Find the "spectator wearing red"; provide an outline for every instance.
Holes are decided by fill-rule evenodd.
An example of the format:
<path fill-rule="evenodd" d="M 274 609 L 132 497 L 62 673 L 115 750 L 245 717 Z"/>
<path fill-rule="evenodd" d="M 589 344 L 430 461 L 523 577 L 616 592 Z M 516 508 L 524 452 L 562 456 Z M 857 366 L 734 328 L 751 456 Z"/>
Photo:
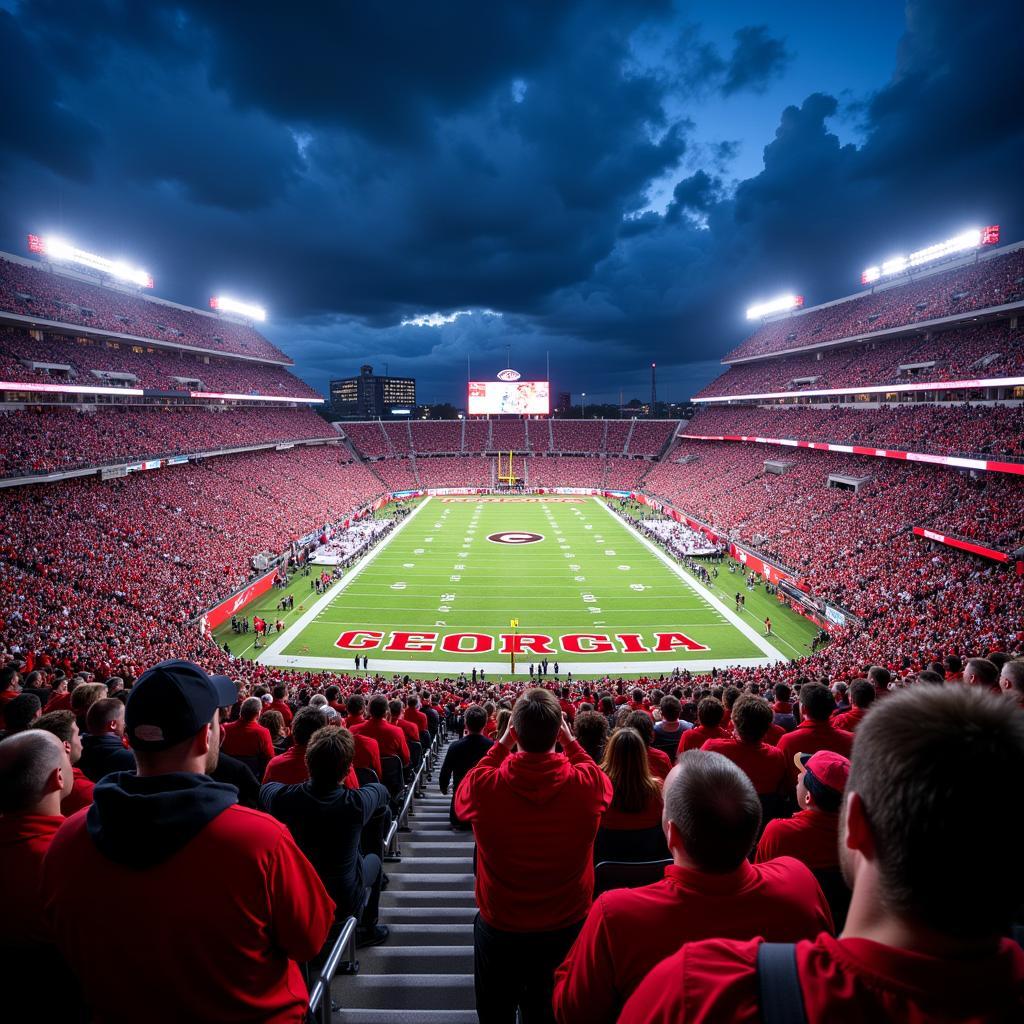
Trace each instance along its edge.
<path fill-rule="evenodd" d="M 798 779 L 796 789 L 798 812 L 789 819 L 776 819 L 768 823 L 757 847 L 755 862 L 764 862 L 780 856 L 795 857 L 814 871 L 838 870 L 839 866 L 839 812 L 850 769 L 850 761 L 841 755 L 823 750 L 810 755 L 797 753 Z"/>
<path fill-rule="evenodd" d="M 707 740 L 711 739 L 728 738 L 728 732 L 719 726 L 724 717 L 724 707 L 721 701 L 713 697 L 705 697 L 699 702 L 697 713 L 698 725 L 687 731 L 681 736 L 677 752 L 680 754 L 690 750 L 700 749 Z"/>
<path fill-rule="evenodd" d="M 605 860 L 630 860 L 642 861 L 665 858 L 668 853 L 661 827 L 662 811 L 661 781 L 650 770 L 646 746 L 639 732 L 627 726 L 613 732 L 607 744 L 601 766 L 612 785 L 612 799 L 602 818 L 594 846 L 595 864 Z"/>
<path fill-rule="evenodd" d="M 379 743 L 374 739 L 368 736 L 354 733 L 353 738 L 355 746 L 355 753 L 352 766 L 354 770 L 369 769 L 376 773 L 378 780 L 382 778 L 382 769 Z"/>
<path fill-rule="evenodd" d="M 18 949 L 47 943 L 48 935 L 42 912 L 41 882 L 43 858 L 64 819 L 60 804 L 71 792 L 73 781 L 72 767 L 64 743 L 44 730 L 31 729 L 0 741 L 0 907 L 0 947 Z"/>
<path fill-rule="evenodd" d="M 1024 877 L 1013 865 L 1024 840 L 1024 713 L 990 694 L 970 688 L 921 686 L 890 696 L 860 726 L 841 817 L 841 861 L 854 895 L 841 939 L 825 934 L 795 945 L 795 977 L 806 1021 L 1007 1021 L 1020 1019 L 1024 998 L 1024 949 L 1006 937 L 1012 916 L 1024 899 Z M 713 940 L 687 944 L 652 970 L 625 1005 L 619 1024 L 668 1024 L 733 1020 L 760 1022 L 759 975 L 760 937 L 749 941 Z M 990 869 L 972 874 L 970 885 L 951 885 L 980 849 L 986 851 Z"/>
<path fill-rule="evenodd" d="M 477 1011 L 481 1024 L 513 1021 L 518 1006 L 525 1022 L 550 1020 L 554 971 L 574 941 L 591 904 L 593 885 L 593 845 L 600 819 L 612 797 L 612 784 L 575 740 L 552 692 L 532 687 L 515 704 L 509 729 L 465 777 L 454 798 L 457 817 L 473 825 L 478 852 L 476 894 L 479 911 L 474 924 L 474 967 Z M 556 741 L 565 753 L 555 753 Z"/>
<path fill-rule="evenodd" d="M 404 718 L 412 722 L 418 730 L 417 739 L 419 742 L 419 734 L 423 732 L 429 732 L 429 724 L 427 716 L 418 707 L 419 701 L 415 695 L 410 695 L 406 700 L 406 704 L 404 712 Z"/>
<path fill-rule="evenodd" d="M 827 687 L 819 683 L 805 683 L 800 692 L 800 701 L 802 720 L 795 730 L 787 734 L 778 741 L 778 748 L 787 758 L 791 785 L 795 783 L 798 772 L 793 759 L 797 753 L 814 753 L 820 750 L 830 750 L 849 759 L 851 753 L 853 738 L 851 734 L 835 727 L 830 719 L 835 701 Z"/>
<path fill-rule="evenodd" d="M 596 898 L 580 935 L 557 972 L 553 1006 L 559 1024 L 614 1023 L 623 1004 L 651 968 L 684 944 L 713 936 L 743 939 L 763 936 L 772 941 L 799 941 L 832 929 L 832 918 L 814 877 L 806 868 L 789 858 L 754 867 L 746 860 L 760 827 L 761 805 L 747 775 L 721 755 L 701 751 L 684 754 L 665 784 L 664 830 L 673 861 L 661 881 L 647 887 L 609 891 Z"/>
<path fill-rule="evenodd" d="M 865 679 L 853 680 L 849 692 L 852 707 L 850 710 L 832 717 L 832 723 L 834 727 L 848 732 L 853 733 L 864 718 L 876 697 L 876 691 L 871 682 Z"/>
<path fill-rule="evenodd" d="M 883 666 L 875 665 L 869 668 L 867 677 L 874 686 L 876 690 L 876 697 L 883 698 L 887 696 L 892 692 L 889 688 L 892 680 L 892 676 L 888 669 Z"/>
<path fill-rule="evenodd" d="M 346 702 L 346 712 L 345 727 L 351 731 L 368 720 L 365 710 L 366 706 L 366 702 L 361 694 L 358 693 L 350 695 Z"/>
<path fill-rule="evenodd" d="M 94 783 L 76 766 L 82 755 L 82 745 L 77 723 L 69 710 L 50 712 L 42 716 L 33 723 L 33 728 L 44 730 L 56 736 L 63 744 L 72 766 L 73 782 L 70 793 L 61 800 L 61 812 L 65 817 L 69 817 L 78 810 L 91 804 L 93 797 Z"/>
<path fill-rule="evenodd" d="M 117 774 L 96 786 L 93 806 L 65 821 L 44 862 L 45 919 L 79 980 L 94 1020 L 118 1021 L 136 1017 L 142 1005 L 148 1021 L 255 1019 L 283 1023 L 304 1020 L 308 996 L 298 964 L 319 952 L 327 936 L 335 909 L 313 867 L 298 849 L 286 827 L 269 816 L 237 805 L 237 790 L 208 778 L 217 763 L 220 733 L 219 708 L 235 702 L 234 687 L 223 677 L 211 677 L 190 662 L 162 662 L 140 677 L 127 701 L 127 731 L 138 762 L 138 775 Z M 125 914 L 160 922 L 160 928 L 147 928 L 145 942 L 124 942 Z M 110 985 L 109 950 L 118 949 L 118 984 Z M 125 913 L 110 913 L 111 894 L 116 894 Z"/>
<path fill-rule="evenodd" d="M 404 766 L 408 767 L 410 763 L 410 755 L 405 731 L 385 720 L 388 713 L 388 700 L 384 695 L 376 694 L 370 699 L 368 707 L 369 717 L 366 721 L 352 725 L 352 718 L 350 714 L 348 728 L 355 734 L 364 735 L 378 743 L 380 757 L 396 756 L 400 758 Z"/>
<path fill-rule="evenodd" d="M 20 693 L 20 673 L 15 665 L 8 665 L 0 668 L 0 730 L 5 729 L 4 712 L 6 705 Z"/>
<path fill-rule="evenodd" d="M 734 705 L 732 718 L 736 737 L 708 739 L 700 749 L 721 754 L 735 764 L 747 775 L 759 796 L 780 795 L 785 786 L 787 775 L 787 764 L 785 756 L 778 748 L 764 742 L 764 737 L 771 726 L 773 714 L 770 705 L 760 697 L 747 694 L 738 697 Z"/>
<path fill-rule="evenodd" d="M 54 681 L 51 696 L 43 708 L 43 715 L 56 711 L 71 710 L 71 695 L 69 691 L 69 683 L 66 675 L 62 674 L 60 678 Z"/>
<path fill-rule="evenodd" d="M 292 709 L 287 700 L 288 694 L 288 688 L 286 684 L 278 684 L 273 687 L 272 693 L 273 699 L 265 710 L 274 710 L 279 712 L 284 719 L 286 727 L 290 727 L 294 716 Z"/>
<path fill-rule="evenodd" d="M 259 697 L 248 697 L 242 703 L 239 710 L 239 717 L 236 721 L 227 723 L 224 727 L 223 751 L 240 760 L 255 773 L 258 779 L 262 777 L 267 765 L 275 756 L 272 738 L 268 729 L 257 721 L 265 706 Z"/>
<path fill-rule="evenodd" d="M 293 720 L 292 729 L 293 744 L 287 751 L 274 757 L 267 765 L 262 780 L 263 785 L 272 782 L 282 783 L 286 785 L 300 784 L 308 779 L 308 769 L 306 763 L 306 747 L 313 734 L 327 724 L 327 716 L 321 708 L 305 707 L 300 710 Z"/>
<path fill-rule="evenodd" d="M 389 716 L 392 725 L 400 729 L 404 733 L 407 743 L 420 743 L 420 732 L 416 724 L 411 720 L 403 716 L 403 705 L 400 700 L 395 699 L 388 702 Z"/>
<path fill-rule="evenodd" d="M 662 783 L 671 770 L 673 763 L 672 759 L 663 751 L 654 746 L 655 736 L 655 728 L 650 713 L 644 710 L 634 710 L 627 717 L 624 723 L 625 727 L 635 729 L 640 735 L 644 741 L 651 774 Z"/>
<path fill-rule="evenodd" d="M 788 685 L 780 682 L 775 684 L 773 689 L 775 700 L 772 705 L 773 715 L 773 723 L 785 732 L 789 732 L 796 728 L 797 722 L 797 712 L 791 700 L 791 691 Z"/>

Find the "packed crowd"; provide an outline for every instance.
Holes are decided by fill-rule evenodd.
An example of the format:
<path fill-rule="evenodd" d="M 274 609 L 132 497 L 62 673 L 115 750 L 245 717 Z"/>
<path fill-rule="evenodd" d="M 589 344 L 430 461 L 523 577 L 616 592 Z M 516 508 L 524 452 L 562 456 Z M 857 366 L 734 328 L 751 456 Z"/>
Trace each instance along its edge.
<path fill-rule="evenodd" d="M 140 294 L 83 282 L 45 269 L 0 258 L 0 308 L 15 313 L 63 323 L 76 324 L 135 337 L 163 340 L 215 351 L 253 356 L 287 362 L 287 357 L 251 326 L 210 314 L 151 299 Z"/>
<path fill-rule="evenodd" d="M 849 444 L 943 455 L 973 455 L 987 459 L 1024 459 L 1024 407 L 961 404 L 948 406 L 913 404 L 868 409 L 835 406 L 828 408 L 812 408 L 804 406 L 736 406 L 703 408 L 686 424 L 683 433 L 697 437 L 750 436 Z"/>
<path fill-rule="evenodd" d="M 202 406 L 174 407 L 101 406 L 90 412 L 79 412 L 72 408 L 45 407 L 0 412 L 0 477 L 104 465 L 121 461 L 179 455 L 247 445 L 337 437 L 328 423 L 309 409 L 234 408 L 223 411 Z"/>
<path fill-rule="evenodd" d="M 946 657 L 909 676 L 864 663 L 850 685 L 807 677 L 794 686 L 689 679 L 524 686 L 354 678 L 261 685 L 178 660 L 161 661 L 136 679 L 103 682 L 0 664 L 0 887 L 5 965 L 17 973 L 4 1005 L 20 1019 L 68 1019 L 80 1005 L 92 1019 L 115 1020 L 160 992 L 147 1014 L 153 1021 L 236 1019 L 301 1021 L 308 1001 L 300 966 L 328 948 L 339 923 L 354 914 L 359 945 L 385 944 L 391 935 L 378 903 L 385 883 L 382 837 L 415 759 L 444 728 L 455 733 L 438 777 L 442 793 L 452 790 L 451 827 L 473 830 L 475 846 L 474 984 L 480 1023 L 645 1024 L 683 1020 L 775 1020 L 1009 1021 L 1020 1017 L 1024 953 L 1012 934 L 1020 921 L 1024 884 L 1012 869 L 976 872 L 969 885 L 949 885 L 982 848 L 997 865 L 1010 862 L 1024 835 L 1024 800 L 1017 782 L 1024 767 L 1024 660 L 971 643 L 972 658 Z M 123 938 L 123 915 L 109 913 L 112 898 L 158 922 L 145 941 L 119 945 L 120 985 L 107 984 L 109 951 Z"/>
<path fill-rule="evenodd" d="M 942 382 L 1020 376 L 1024 369 L 1024 333 L 1008 319 L 984 324 L 968 324 L 922 334 L 918 332 L 899 338 L 885 338 L 802 354 L 796 354 L 732 365 L 719 377 L 700 391 L 697 397 L 762 394 L 918 382 Z"/>
<path fill-rule="evenodd" d="M 234 394 L 305 398 L 319 397 L 318 393 L 283 367 L 246 360 L 203 355 L 185 350 L 162 349 L 103 339 L 77 338 L 15 328 L 0 328 L 0 376 L 4 381 L 138 387 L 168 391 L 197 391 Z"/>
<path fill-rule="evenodd" d="M 1024 250 L 1019 249 L 891 287 L 884 287 L 835 304 L 820 307 L 765 323 L 724 358 L 733 359 L 764 355 L 1002 305 L 1024 299 Z"/>

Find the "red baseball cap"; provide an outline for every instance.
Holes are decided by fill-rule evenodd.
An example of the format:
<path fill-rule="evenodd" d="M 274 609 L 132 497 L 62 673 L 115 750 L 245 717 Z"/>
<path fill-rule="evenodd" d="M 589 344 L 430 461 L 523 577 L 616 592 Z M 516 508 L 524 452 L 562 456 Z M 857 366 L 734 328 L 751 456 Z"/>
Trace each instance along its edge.
<path fill-rule="evenodd" d="M 850 769 L 850 761 L 845 757 L 832 751 L 822 750 L 812 754 L 797 753 L 794 758 L 795 765 L 804 773 L 804 784 L 821 810 L 832 811 L 838 810 L 848 780 Z"/>

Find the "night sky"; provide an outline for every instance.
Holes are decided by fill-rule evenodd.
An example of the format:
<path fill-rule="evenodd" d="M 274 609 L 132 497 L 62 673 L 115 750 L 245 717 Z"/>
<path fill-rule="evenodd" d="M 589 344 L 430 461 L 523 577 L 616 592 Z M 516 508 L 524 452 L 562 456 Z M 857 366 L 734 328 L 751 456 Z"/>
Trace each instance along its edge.
<path fill-rule="evenodd" d="M 747 332 L 742 310 L 751 302 L 793 289 L 813 304 L 857 291 L 864 266 L 976 226 L 1001 223 L 1005 242 L 1024 238 L 1024 33 L 1019 0 L 880 2 L 659 2 L 655 0 L 474 0 L 262 3 L 141 0 L 0 0 L 0 248 L 25 255 L 26 233 L 59 233 L 82 248 L 140 263 L 156 277 L 156 295 L 202 307 L 218 291 L 268 307 L 267 335 L 294 358 L 301 376 L 318 388 L 366 363 L 419 378 L 419 400 L 463 403 L 468 355 L 474 377 L 491 378 L 507 359 L 527 377 L 543 376 L 547 352 L 555 386 L 600 401 L 649 395 L 649 362 L 659 363 L 659 398 L 684 400 L 719 372 L 718 359 Z"/>

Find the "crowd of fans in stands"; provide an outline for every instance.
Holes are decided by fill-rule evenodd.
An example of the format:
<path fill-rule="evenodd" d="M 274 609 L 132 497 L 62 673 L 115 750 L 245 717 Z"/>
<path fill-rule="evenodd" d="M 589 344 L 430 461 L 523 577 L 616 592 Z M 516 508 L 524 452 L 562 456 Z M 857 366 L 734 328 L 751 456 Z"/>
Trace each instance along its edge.
<path fill-rule="evenodd" d="M 287 357 L 251 326 L 212 314 L 152 300 L 140 294 L 91 284 L 37 267 L 25 265 L 0 258 L 0 309 L 35 318 L 86 326 L 115 333 L 156 340 L 163 340 L 210 350 L 287 361 Z"/>
<path fill-rule="evenodd" d="M 1019 249 L 965 266 L 940 272 L 893 287 L 881 288 L 850 299 L 765 323 L 724 358 L 731 359 L 769 354 L 1006 304 L 1024 299 L 1024 250 Z"/>
<path fill-rule="evenodd" d="M 174 350 L 102 339 L 76 338 L 16 328 L 0 328 L 0 379 L 11 382 L 76 384 L 88 386 L 119 386 L 167 391 L 187 391 L 303 398 L 320 397 L 316 391 L 282 367 L 248 360 L 202 355 L 185 350 Z"/>
<path fill-rule="evenodd" d="M 384 785 L 386 758 L 409 769 L 442 729 L 454 734 L 438 779 L 442 793 L 452 788 L 451 827 L 472 829 L 476 840 L 474 951 L 476 1006 L 480 1021 L 634 1022 L 727 1019 L 766 1020 L 765 989 L 790 988 L 786 1019 L 1009 1020 L 1020 1015 L 1024 954 L 1014 939 L 1024 888 L 1013 870 L 975 873 L 970 885 L 949 885 L 981 848 L 997 863 L 1009 862 L 1023 837 L 1024 659 L 971 643 L 968 660 L 952 655 L 908 676 L 860 663 L 850 685 L 806 676 L 794 688 L 753 679 L 738 688 L 719 679 L 524 685 L 452 682 L 413 686 L 407 679 L 309 678 L 301 686 L 209 675 L 189 661 L 163 660 L 135 679 L 70 677 L 51 666 L 0 665 L 0 947 L 19 980 L 4 997 L 6 1010 L 35 1019 L 67 1019 L 83 1003 L 94 1018 L 116 1020 L 160 991 L 151 1019 L 304 1019 L 306 996 L 300 966 L 327 948 L 339 922 L 356 915 L 358 944 L 386 943 L 390 928 L 379 917 L 384 832 L 404 779 Z M 110 913 L 111 900 L 153 924 L 143 940 L 119 946 L 120 985 L 106 983 L 107 953 L 123 934 L 123 914 Z"/>
<path fill-rule="evenodd" d="M 947 455 L 971 455 L 992 460 L 1024 458 L 1024 408 L 1017 406 L 968 405 L 908 404 L 871 409 L 842 406 L 815 408 L 803 406 L 736 406 L 702 408 L 685 426 L 683 433 L 696 436 L 754 436 L 870 446 L 879 448 Z"/>
<path fill-rule="evenodd" d="M 185 454 L 255 444 L 338 437 L 327 422 L 309 409 L 234 408 L 222 410 L 200 406 L 159 407 L 101 406 L 88 413 L 68 408 L 45 406 L 7 412 L 0 409 L 0 477 L 110 464 L 119 461 Z M 350 457 L 345 449 L 335 445 L 338 456 L 348 461 Z"/>
<path fill-rule="evenodd" d="M 764 394 L 862 386 L 924 382 L 942 382 L 1020 376 L 1024 368 L 1024 337 L 1019 327 L 1011 328 L 1009 320 L 982 324 L 955 326 L 949 329 L 889 339 L 884 338 L 852 345 L 731 365 L 722 375 L 698 392 L 697 397 Z"/>

